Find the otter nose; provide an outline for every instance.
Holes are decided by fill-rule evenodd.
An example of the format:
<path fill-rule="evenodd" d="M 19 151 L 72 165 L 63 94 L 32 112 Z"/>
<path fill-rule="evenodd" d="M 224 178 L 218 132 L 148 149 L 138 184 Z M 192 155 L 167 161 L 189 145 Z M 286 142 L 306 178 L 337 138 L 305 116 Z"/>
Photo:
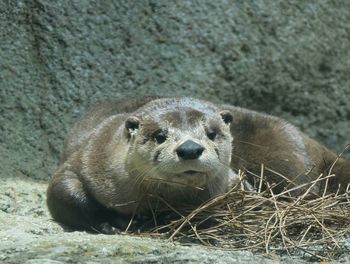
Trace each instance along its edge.
<path fill-rule="evenodd" d="M 176 150 L 177 156 L 185 160 L 196 159 L 198 159 L 201 155 L 204 150 L 204 147 L 198 144 L 191 140 L 187 140 L 187 141 L 180 145 Z"/>

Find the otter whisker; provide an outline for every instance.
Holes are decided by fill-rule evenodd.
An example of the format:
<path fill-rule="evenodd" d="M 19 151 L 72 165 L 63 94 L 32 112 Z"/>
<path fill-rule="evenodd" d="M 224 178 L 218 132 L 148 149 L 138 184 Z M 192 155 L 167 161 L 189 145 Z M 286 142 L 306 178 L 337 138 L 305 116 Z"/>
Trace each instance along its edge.
<path fill-rule="evenodd" d="M 269 146 L 266 146 L 258 144 L 253 143 L 246 141 L 239 140 L 235 140 L 234 142 L 238 142 L 252 146 L 262 148 L 266 148 Z"/>
<path fill-rule="evenodd" d="M 160 183 L 158 184 L 163 183 L 178 185 L 181 185 L 187 187 L 189 187 L 200 190 L 204 190 L 204 188 L 196 186 L 194 186 L 187 184 L 173 181 L 166 179 L 156 178 L 152 177 L 148 177 L 146 180 L 154 181 Z"/>

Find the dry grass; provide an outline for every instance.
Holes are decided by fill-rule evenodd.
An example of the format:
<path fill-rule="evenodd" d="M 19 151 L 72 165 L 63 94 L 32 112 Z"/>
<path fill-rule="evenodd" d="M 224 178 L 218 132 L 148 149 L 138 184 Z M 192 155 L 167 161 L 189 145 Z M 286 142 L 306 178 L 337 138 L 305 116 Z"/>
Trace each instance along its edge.
<path fill-rule="evenodd" d="M 322 175 L 313 182 L 295 187 L 278 194 L 273 193 L 273 187 L 267 184 L 268 188 L 262 191 L 263 172 L 257 191 L 245 191 L 240 184 L 227 193 L 213 199 L 195 209 L 190 210 L 184 213 L 177 211 L 169 205 L 179 217 L 167 224 L 156 227 L 149 235 L 154 236 L 168 236 L 169 240 L 182 241 L 196 241 L 208 246 L 226 249 L 249 250 L 256 252 L 265 253 L 271 256 L 277 253 L 286 253 L 292 255 L 302 253 L 306 256 L 321 260 L 332 260 L 342 249 L 342 239 L 348 235 L 350 230 L 350 192 L 329 194 L 327 191 L 328 181 L 332 174 L 323 177 Z M 325 189 L 320 196 L 312 195 L 313 187 L 322 181 Z M 294 197 L 290 196 L 290 192 L 300 191 L 301 195 Z M 245 178 L 242 172 L 241 179 Z"/>

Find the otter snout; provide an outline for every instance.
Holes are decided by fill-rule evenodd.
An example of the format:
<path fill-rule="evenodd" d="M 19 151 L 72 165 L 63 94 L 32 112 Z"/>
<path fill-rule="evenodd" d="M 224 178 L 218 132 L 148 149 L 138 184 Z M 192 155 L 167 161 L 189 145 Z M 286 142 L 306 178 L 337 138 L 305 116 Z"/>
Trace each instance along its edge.
<path fill-rule="evenodd" d="M 184 160 L 188 160 L 197 159 L 201 156 L 204 150 L 204 147 L 201 145 L 191 140 L 187 140 L 176 149 L 176 154 L 177 152 L 178 157 Z"/>

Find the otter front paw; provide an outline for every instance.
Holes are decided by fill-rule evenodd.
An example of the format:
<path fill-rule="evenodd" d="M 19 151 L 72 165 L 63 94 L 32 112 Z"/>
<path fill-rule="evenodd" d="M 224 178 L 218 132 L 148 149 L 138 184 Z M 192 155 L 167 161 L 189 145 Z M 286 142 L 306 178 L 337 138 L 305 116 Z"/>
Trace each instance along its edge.
<path fill-rule="evenodd" d="M 109 223 L 108 222 L 104 222 L 93 228 L 92 229 L 97 232 L 100 233 L 109 235 L 120 234 L 121 232 L 121 230 L 113 226 Z"/>

